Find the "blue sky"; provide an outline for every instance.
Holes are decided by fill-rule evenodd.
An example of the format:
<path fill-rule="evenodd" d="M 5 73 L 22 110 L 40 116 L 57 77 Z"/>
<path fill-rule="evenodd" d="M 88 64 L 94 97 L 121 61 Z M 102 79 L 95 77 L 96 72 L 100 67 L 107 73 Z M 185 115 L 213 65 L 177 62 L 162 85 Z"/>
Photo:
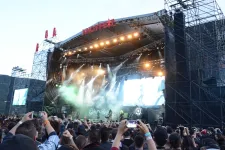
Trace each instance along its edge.
<path fill-rule="evenodd" d="M 12 67 L 19 66 L 28 70 L 28 73 L 31 69 L 36 43 L 40 43 L 43 42 L 45 30 L 49 29 L 49 35 L 51 35 L 54 27 L 57 28 L 58 39 L 62 40 L 75 34 L 85 28 L 99 21 L 103 20 L 137 15 L 154 12 L 164 8 L 164 0 L 64 0 L 66 1 L 58 0 L 0 0 L 0 70 L 0 74 L 6 74 L 10 75 Z M 217 0 L 221 8 L 225 13 L 225 0 Z"/>

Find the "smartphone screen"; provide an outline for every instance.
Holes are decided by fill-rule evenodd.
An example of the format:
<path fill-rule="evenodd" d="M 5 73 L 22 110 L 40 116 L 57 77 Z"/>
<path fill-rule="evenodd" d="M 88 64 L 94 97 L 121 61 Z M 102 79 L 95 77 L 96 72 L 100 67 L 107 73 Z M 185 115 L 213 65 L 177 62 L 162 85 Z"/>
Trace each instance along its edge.
<path fill-rule="evenodd" d="M 43 114 L 42 115 L 42 111 L 39 111 L 39 116 L 38 114 L 39 118 L 42 118 Z"/>
<path fill-rule="evenodd" d="M 34 116 L 34 112 L 32 112 L 30 117 L 32 120 Z"/>
<path fill-rule="evenodd" d="M 137 126 L 137 121 L 135 120 L 128 120 L 127 123 L 127 127 L 130 128 L 136 128 Z"/>

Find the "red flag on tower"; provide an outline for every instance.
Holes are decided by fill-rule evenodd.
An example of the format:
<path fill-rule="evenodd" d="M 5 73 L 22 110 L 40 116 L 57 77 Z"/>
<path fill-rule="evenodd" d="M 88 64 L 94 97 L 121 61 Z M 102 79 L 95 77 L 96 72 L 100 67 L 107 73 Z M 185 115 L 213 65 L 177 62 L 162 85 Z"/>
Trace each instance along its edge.
<path fill-rule="evenodd" d="M 54 28 L 53 31 L 53 37 L 56 37 L 57 33 L 56 32 L 56 28 Z"/>
<path fill-rule="evenodd" d="M 34 52 L 38 52 L 39 48 L 39 43 L 37 43 L 36 46 L 36 51 Z"/>
<path fill-rule="evenodd" d="M 45 33 L 45 39 L 49 38 L 48 37 L 48 30 L 46 30 Z"/>

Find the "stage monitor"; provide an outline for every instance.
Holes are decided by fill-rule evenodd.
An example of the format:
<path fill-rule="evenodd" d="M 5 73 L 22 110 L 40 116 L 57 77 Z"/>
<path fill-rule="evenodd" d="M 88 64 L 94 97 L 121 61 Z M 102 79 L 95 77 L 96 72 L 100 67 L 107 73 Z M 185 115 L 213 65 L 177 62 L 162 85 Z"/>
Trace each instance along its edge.
<path fill-rule="evenodd" d="M 165 88 L 165 78 L 164 76 L 162 77 L 154 77 L 148 78 L 136 79 L 124 81 L 123 106 L 147 106 L 145 107 L 152 106 L 156 106 L 161 105 L 165 103 L 164 92 L 163 92 Z"/>
<path fill-rule="evenodd" d="M 14 91 L 13 104 L 14 105 L 25 105 L 26 103 L 27 96 L 28 92 L 28 88 L 24 88 L 26 89 L 19 89 Z"/>

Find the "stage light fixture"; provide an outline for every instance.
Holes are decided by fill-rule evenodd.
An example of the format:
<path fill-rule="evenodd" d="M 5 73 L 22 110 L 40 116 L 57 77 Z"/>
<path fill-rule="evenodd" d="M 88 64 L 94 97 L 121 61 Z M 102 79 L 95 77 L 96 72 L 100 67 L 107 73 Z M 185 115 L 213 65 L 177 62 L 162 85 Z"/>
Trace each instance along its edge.
<path fill-rule="evenodd" d="M 150 64 L 149 63 L 145 63 L 144 67 L 145 65 L 145 68 L 149 68 L 150 66 Z"/>
<path fill-rule="evenodd" d="M 125 38 L 123 36 L 119 38 L 121 39 L 119 40 L 124 41 Z"/>
<path fill-rule="evenodd" d="M 105 45 L 104 42 L 101 42 L 100 45 L 103 46 Z"/>
<path fill-rule="evenodd" d="M 94 47 L 97 48 L 100 46 L 97 44 L 95 44 Z"/>
<path fill-rule="evenodd" d="M 158 74 L 158 76 L 163 76 L 163 72 L 159 71 Z"/>
<path fill-rule="evenodd" d="M 104 75 L 105 73 L 106 72 L 102 69 L 98 69 L 97 71 L 98 75 Z"/>
<path fill-rule="evenodd" d="M 116 43 L 117 41 L 117 39 L 113 39 L 113 42 Z"/>
<path fill-rule="evenodd" d="M 135 110 L 135 114 L 138 116 L 142 115 L 142 108 L 141 107 L 137 107 Z"/>
<path fill-rule="evenodd" d="M 107 46 L 108 45 L 111 43 L 108 41 L 105 42 Z"/>
<path fill-rule="evenodd" d="M 132 35 L 129 34 L 127 37 L 128 39 L 132 39 Z"/>
<path fill-rule="evenodd" d="M 93 46 L 90 46 L 90 49 L 93 49 Z"/>
<path fill-rule="evenodd" d="M 136 32 L 132 35 L 134 35 L 134 37 L 138 37 L 139 33 L 138 35 L 138 32 Z"/>
<path fill-rule="evenodd" d="M 73 53 L 71 51 L 67 54 L 71 55 Z"/>
<path fill-rule="evenodd" d="M 78 49 L 78 51 L 81 51 L 81 49 Z"/>
<path fill-rule="evenodd" d="M 87 50 L 87 47 L 85 47 L 84 50 Z"/>

